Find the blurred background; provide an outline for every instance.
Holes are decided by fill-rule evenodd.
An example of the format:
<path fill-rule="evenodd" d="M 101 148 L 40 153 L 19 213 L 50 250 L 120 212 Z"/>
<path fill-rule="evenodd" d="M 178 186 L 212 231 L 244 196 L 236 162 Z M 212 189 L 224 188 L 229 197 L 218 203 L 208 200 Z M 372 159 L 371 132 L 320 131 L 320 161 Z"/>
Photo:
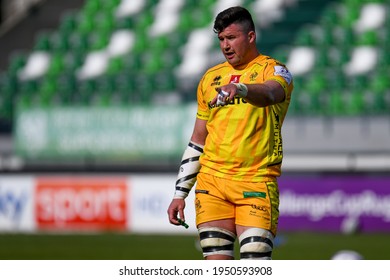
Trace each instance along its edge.
<path fill-rule="evenodd" d="M 173 194 L 176 173 L 195 120 L 197 83 L 207 68 L 224 60 L 219 50 L 218 41 L 212 30 L 213 20 L 217 13 L 230 6 L 243 5 L 251 11 L 256 24 L 259 49 L 286 64 L 293 75 L 295 85 L 290 108 L 283 127 L 284 149 L 283 175 L 280 179 L 281 202 L 279 235 L 276 240 L 274 259 L 330 259 L 338 252 L 347 250 L 358 252 L 363 259 L 390 259 L 390 15 L 390 0 L 228 0 L 0 0 L 0 259 L 201 259 L 194 222 L 194 211 L 189 200 L 186 218 L 190 226 L 189 230 L 168 225 L 166 210 Z"/>

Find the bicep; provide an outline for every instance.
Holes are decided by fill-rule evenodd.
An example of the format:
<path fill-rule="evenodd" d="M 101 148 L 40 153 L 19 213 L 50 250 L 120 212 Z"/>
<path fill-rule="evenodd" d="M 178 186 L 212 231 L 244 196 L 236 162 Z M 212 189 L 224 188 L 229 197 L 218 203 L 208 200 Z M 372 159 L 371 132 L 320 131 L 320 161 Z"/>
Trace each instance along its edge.
<path fill-rule="evenodd" d="M 285 100 L 285 91 L 282 85 L 278 82 L 274 80 L 269 80 L 264 83 L 264 84 L 268 86 L 270 90 L 270 94 L 272 95 L 272 99 L 273 99 L 272 103 L 275 104 L 282 102 Z"/>
<path fill-rule="evenodd" d="M 245 98 L 250 104 L 260 107 L 264 107 L 282 102 L 285 100 L 285 92 L 281 84 L 274 80 L 268 80 L 263 83 L 259 84 L 247 84 L 248 90 L 248 94 Z"/>
<path fill-rule="evenodd" d="M 206 136 L 207 138 L 208 133 L 206 125 L 207 125 L 207 121 L 202 119 L 196 118 L 193 132 L 190 140 L 198 144 L 203 145 L 205 144 Z"/>

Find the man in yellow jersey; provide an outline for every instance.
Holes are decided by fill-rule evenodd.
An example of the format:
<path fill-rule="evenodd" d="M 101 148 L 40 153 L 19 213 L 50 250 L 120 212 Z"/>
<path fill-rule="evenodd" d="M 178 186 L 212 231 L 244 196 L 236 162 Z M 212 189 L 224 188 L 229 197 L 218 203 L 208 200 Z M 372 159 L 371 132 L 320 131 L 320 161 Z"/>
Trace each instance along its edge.
<path fill-rule="evenodd" d="M 198 228 L 201 248 L 205 259 L 234 259 L 234 242 L 238 236 L 241 259 L 271 259 L 274 239 L 276 235 L 279 215 L 279 193 L 277 179 L 280 175 L 283 154 L 281 128 L 289 105 L 293 86 L 292 76 L 285 65 L 270 57 L 262 54 L 257 50 L 255 27 L 250 13 L 244 7 L 231 7 L 218 14 L 214 23 L 214 30 L 218 36 L 220 47 L 226 61 L 207 70 L 198 85 L 197 96 L 198 103 L 197 116 L 190 142 L 184 152 L 178 176 L 174 197 L 167 211 L 170 223 L 178 226 L 184 219 L 185 199 L 196 182 L 195 197 L 196 223 Z"/>

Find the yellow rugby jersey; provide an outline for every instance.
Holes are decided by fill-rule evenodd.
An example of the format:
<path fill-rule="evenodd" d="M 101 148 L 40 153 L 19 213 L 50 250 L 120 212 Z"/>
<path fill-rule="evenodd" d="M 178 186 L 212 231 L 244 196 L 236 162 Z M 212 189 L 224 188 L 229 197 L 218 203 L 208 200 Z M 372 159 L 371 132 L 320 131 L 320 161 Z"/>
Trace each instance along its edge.
<path fill-rule="evenodd" d="M 285 66 L 269 56 L 259 55 L 256 59 L 247 65 L 245 69 L 236 70 L 227 62 L 215 66 L 209 69 L 200 80 L 197 91 L 198 108 L 197 113 L 197 118 L 207 121 L 208 134 L 203 153 L 200 159 L 201 167 L 201 172 L 228 179 L 252 182 L 273 180 L 274 177 L 280 176 L 283 153 L 281 127 L 289 106 L 293 84 L 292 77 Z M 254 83 L 262 83 L 267 80 L 274 80 L 280 83 L 285 91 L 285 99 L 282 103 L 260 108 L 247 103 L 243 98 L 237 96 L 226 105 L 210 107 L 209 103 L 217 93 L 215 88 L 232 82 L 249 84 Z"/>

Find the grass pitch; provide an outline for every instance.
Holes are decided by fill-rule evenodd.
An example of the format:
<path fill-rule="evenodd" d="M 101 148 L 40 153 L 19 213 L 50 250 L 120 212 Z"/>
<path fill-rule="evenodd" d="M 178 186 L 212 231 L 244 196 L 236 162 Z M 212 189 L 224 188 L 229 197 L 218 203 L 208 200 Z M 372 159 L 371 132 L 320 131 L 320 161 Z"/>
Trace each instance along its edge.
<path fill-rule="evenodd" d="M 107 260 L 202 260 L 202 255 L 198 248 L 198 236 L 150 235 L 143 235 L 108 233 L 103 234 L 0 234 L 0 259 L 5 260 Z M 357 251 L 367 260 L 390 260 L 390 237 L 388 233 L 366 234 L 347 235 L 323 233 L 293 232 L 295 233 L 280 233 L 275 242 L 273 259 L 278 260 L 329 260 L 337 251 L 346 249 Z"/>

